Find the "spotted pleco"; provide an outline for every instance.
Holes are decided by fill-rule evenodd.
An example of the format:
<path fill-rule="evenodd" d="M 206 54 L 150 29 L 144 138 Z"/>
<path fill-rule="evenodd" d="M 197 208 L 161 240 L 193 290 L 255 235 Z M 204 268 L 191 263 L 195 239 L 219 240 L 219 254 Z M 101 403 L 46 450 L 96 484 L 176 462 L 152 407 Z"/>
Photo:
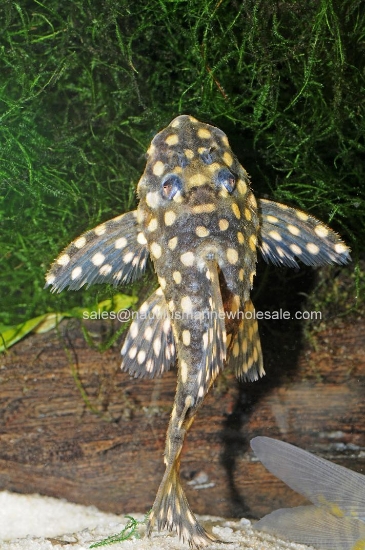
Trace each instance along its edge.
<path fill-rule="evenodd" d="M 108 221 L 78 238 L 65 249 L 52 266 L 46 278 L 47 284 L 59 292 L 65 288 L 78 289 L 84 285 L 104 282 L 118 284 L 132 281 L 143 273 L 149 255 L 152 260 L 161 286 L 141 306 L 138 316 L 131 325 L 122 350 L 122 368 L 136 377 L 152 377 L 163 374 L 177 361 L 178 375 L 176 394 L 166 438 L 165 458 L 166 470 L 149 518 L 148 534 L 153 527 L 173 529 L 192 546 L 201 547 L 216 539 L 207 533 L 197 521 L 188 504 L 179 477 L 180 455 L 185 435 L 216 376 L 226 366 L 232 368 L 239 378 L 254 381 L 264 374 L 260 340 L 250 295 L 256 268 L 258 249 L 266 260 L 278 265 L 297 266 L 297 258 L 306 264 L 316 266 L 328 263 L 347 263 L 350 251 L 337 234 L 313 217 L 290 207 L 267 200 L 256 201 L 251 189 L 249 177 L 232 152 L 226 135 L 219 129 L 184 115 L 176 118 L 151 141 L 145 170 L 137 187 L 139 199 L 138 209 Z"/>

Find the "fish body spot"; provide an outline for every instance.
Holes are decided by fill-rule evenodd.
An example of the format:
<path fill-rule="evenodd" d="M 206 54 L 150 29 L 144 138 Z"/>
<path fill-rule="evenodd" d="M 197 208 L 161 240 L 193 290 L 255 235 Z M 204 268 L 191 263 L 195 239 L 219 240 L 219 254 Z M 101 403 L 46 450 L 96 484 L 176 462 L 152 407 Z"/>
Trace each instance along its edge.
<path fill-rule="evenodd" d="M 80 277 L 80 276 L 82 272 L 82 267 L 80 266 L 73 268 L 71 275 L 71 279 L 74 280 Z"/>
<path fill-rule="evenodd" d="M 321 238 L 326 238 L 329 232 L 328 228 L 322 225 L 318 225 L 314 228 L 314 232 Z"/>
<path fill-rule="evenodd" d="M 203 238 L 203 237 L 207 237 L 210 233 L 208 229 L 206 227 L 202 226 L 197 226 L 195 232 L 197 236 Z"/>
<path fill-rule="evenodd" d="M 166 287 L 166 279 L 163 277 L 158 277 L 158 280 L 160 285 L 163 291 Z"/>
<path fill-rule="evenodd" d="M 170 135 L 165 139 L 165 143 L 170 146 L 176 145 L 179 141 L 179 137 L 178 134 L 175 133 Z"/>
<path fill-rule="evenodd" d="M 298 245 L 294 244 L 290 244 L 289 248 L 290 248 L 293 253 L 297 255 L 301 255 L 302 254 L 302 250 Z"/>
<path fill-rule="evenodd" d="M 337 243 L 334 248 L 337 253 L 340 254 L 344 253 L 348 251 L 348 247 L 343 243 Z"/>
<path fill-rule="evenodd" d="M 148 244 L 147 243 L 147 241 L 144 234 L 141 231 L 139 234 L 138 232 L 137 238 L 137 242 L 142 245 Z"/>
<path fill-rule="evenodd" d="M 105 257 L 102 253 L 98 252 L 93 256 L 91 260 L 94 266 L 98 266 L 102 265 L 105 259 Z"/>
<path fill-rule="evenodd" d="M 109 275 L 112 270 L 112 265 L 108 264 L 105 264 L 101 266 L 99 270 L 100 275 L 106 276 Z"/>
<path fill-rule="evenodd" d="M 176 237 L 172 237 L 168 242 L 168 247 L 170 250 L 174 250 L 176 247 L 178 243 L 178 238 Z"/>
<path fill-rule="evenodd" d="M 151 219 L 147 227 L 147 229 L 149 232 L 153 232 L 157 229 L 158 225 L 158 222 L 156 218 L 151 218 Z"/>
<path fill-rule="evenodd" d="M 247 185 L 244 181 L 240 179 L 237 184 L 237 189 L 239 193 L 239 194 L 244 195 L 247 193 L 247 189 L 248 189 Z"/>
<path fill-rule="evenodd" d="M 273 230 L 269 232 L 270 237 L 276 241 L 280 242 L 281 240 L 282 242 L 282 238 L 280 234 L 280 233 L 274 230 Z"/>
<path fill-rule="evenodd" d="M 74 244 L 76 247 L 76 248 L 80 249 L 84 247 L 86 243 L 86 238 L 82 236 L 83 237 L 79 237 L 74 243 Z"/>
<path fill-rule="evenodd" d="M 306 246 L 307 249 L 311 254 L 316 255 L 318 254 L 320 250 L 318 246 L 316 244 L 312 243 L 307 243 Z"/>
<path fill-rule="evenodd" d="M 146 198 L 146 202 L 149 207 L 153 209 L 156 209 L 159 205 L 159 196 L 158 192 L 154 191 L 151 191 L 147 193 Z"/>
<path fill-rule="evenodd" d="M 193 305 L 190 297 L 188 296 L 184 296 L 181 300 L 181 306 L 182 310 L 185 314 L 189 314 L 191 313 L 193 309 Z"/>
<path fill-rule="evenodd" d="M 221 231 L 226 231 L 228 229 L 229 225 L 229 221 L 223 218 L 219 220 L 218 224 Z"/>
<path fill-rule="evenodd" d="M 237 237 L 239 244 L 244 244 L 245 240 L 243 235 L 242 232 L 237 232 Z"/>
<path fill-rule="evenodd" d="M 166 225 L 169 226 L 173 225 L 176 219 L 176 214 L 174 211 L 170 210 L 168 210 L 164 215 L 164 220 Z"/>
<path fill-rule="evenodd" d="M 188 183 L 190 188 L 193 187 L 198 187 L 204 185 L 208 182 L 208 180 L 204 174 L 198 172 L 192 176 L 190 178 Z"/>
<path fill-rule="evenodd" d="M 256 249 L 257 239 L 255 235 L 251 235 L 249 239 L 249 245 L 252 251 L 255 251 Z"/>
<path fill-rule="evenodd" d="M 189 330 L 183 330 L 182 333 L 182 337 L 183 343 L 185 346 L 189 346 L 190 344 L 191 339 L 191 335 Z"/>
<path fill-rule="evenodd" d="M 208 203 L 204 204 L 201 204 L 193 206 L 192 209 L 193 214 L 211 213 L 215 211 L 216 209 L 216 205 L 213 203 Z"/>
<path fill-rule="evenodd" d="M 57 264 L 63 266 L 67 266 L 70 261 L 70 256 L 67 254 L 62 254 L 57 260 Z"/>
<path fill-rule="evenodd" d="M 153 242 L 150 247 L 151 253 L 154 257 L 155 259 L 159 259 L 161 257 L 162 253 L 162 249 L 160 245 L 158 243 L 154 242 Z"/>
<path fill-rule="evenodd" d="M 181 381 L 185 384 L 187 380 L 188 371 L 188 367 L 186 362 L 183 360 L 181 360 L 180 367 Z"/>
<path fill-rule="evenodd" d="M 236 250 L 232 248 L 228 248 L 226 253 L 228 261 L 230 264 L 235 265 L 238 261 L 238 254 Z"/>
<path fill-rule="evenodd" d="M 164 163 L 161 161 L 157 161 L 154 165 L 152 169 L 152 171 L 154 175 L 159 177 L 159 176 L 163 175 L 165 168 Z"/>
<path fill-rule="evenodd" d="M 225 151 L 223 155 L 223 161 L 229 166 L 231 166 L 233 163 L 233 158 L 231 154 L 227 151 Z"/>
<path fill-rule="evenodd" d="M 114 244 L 115 249 L 123 249 L 127 244 L 127 239 L 124 237 L 120 237 L 122 238 L 117 239 Z"/>
<path fill-rule="evenodd" d="M 239 219 L 241 218 L 241 213 L 237 204 L 236 203 L 232 203 L 232 210 L 236 218 Z"/>
<path fill-rule="evenodd" d="M 127 264 L 131 262 L 134 257 L 134 253 L 132 252 L 130 252 L 126 254 L 123 257 L 123 262 Z"/>
<path fill-rule="evenodd" d="M 181 263 L 187 267 L 191 267 L 194 263 L 195 259 L 195 256 L 193 252 L 189 251 L 180 256 L 180 259 Z"/>
<path fill-rule="evenodd" d="M 208 129 L 204 128 L 199 128 L 198 132 L 197 133 L 198 137 L 202 139 L 211 139 L 212 136 L 210 131 Z"/>
<path fill-rule="evenodd" d="M 98 236 L 102 236 L 106 231 L 106 226 L 105 224 L 101 224 L 94 229 L 94 233 Z"/>
<path fill-rule="evenodd" d="M 295 212 L 298 218 L 302 221 L 307 221 L 309 219 L 309 215 L 301 211 L 297 210 Z"/>
<path fill-rule="evenodd" d="M 288 224 L 287 227 L 288 231 L 292 234 L 296 236 L 298 236 L 300 233 L 300 229 L 297 227 L 291 224 Z"/>

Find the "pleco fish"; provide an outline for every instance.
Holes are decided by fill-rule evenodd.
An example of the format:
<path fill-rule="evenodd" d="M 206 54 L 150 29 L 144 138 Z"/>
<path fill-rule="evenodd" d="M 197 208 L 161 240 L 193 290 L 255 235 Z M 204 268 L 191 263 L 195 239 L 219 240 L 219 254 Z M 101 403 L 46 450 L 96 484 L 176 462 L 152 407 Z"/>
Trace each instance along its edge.
<path fill-rule="evenodd" d="M 287 443 L 266 437 L 257 437 L 251 440 L 251 446 L 257 456 L 267 469 L 293 489 L 315 504 L 277 510 L 267 515 L 254 525 L 256 529 L 274 534 L 282 538 L 328 550 L 363 550 L 365 546 L 365 476 L 345 468 Z"/>
<path fill-rule="evenodd" d="M 333 231 L 311 216 L 293 208 L 267 200 L 256 201 L 250 187 L 249 177 L 232 152 L 225 134 L 217 128 L 200 122 L 190 116 L 183 115 L 176 118 L 151 141 L 145 170 L 136 189 L 140 200 L 137 211 L 127 213 L 102 224 L 78 238 L 65 249 L 52 266 L 46 278 L 53 291 L 60 291 L 67 287 L 77 290 L 85 284 L 104 283 L 123 284 L 134 280 L 143 273 L 148 257 L 152 258 L 160 286 L 140 308 L 138 317 L 131 325 L 122 350 L 123 360 L 122 369 L 137 377 L 152 377 L 163 374 L 177 361 L 178 367 L 177 391 L 168 429 L 164 457 L 166 469 L 149 518 L 148 534 L 156 522 L 158 528 L 176 529 L 178 535 L 197 548 L 217 539 L 202 528 L 190 509 L 179 479 L 180 455 L 185 435 L 216 376 L 226 366 L 233 368 L 238 378 L 254 381 L 264 374 L 259 334 L 250 297 L 256 266 L 258 247 L 266 261 L 279 265 L 298 266 L 296 257 L 306 264 L 315 266 L 331 263 L 345 264 L 349 259 L 349 249 Z"/>

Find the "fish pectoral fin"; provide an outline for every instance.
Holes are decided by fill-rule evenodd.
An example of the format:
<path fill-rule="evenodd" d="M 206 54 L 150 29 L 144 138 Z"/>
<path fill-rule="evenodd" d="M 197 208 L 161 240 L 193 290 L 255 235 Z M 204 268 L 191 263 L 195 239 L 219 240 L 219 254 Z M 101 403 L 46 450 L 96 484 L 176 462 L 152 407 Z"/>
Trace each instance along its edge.
<path fill-rule="evenodd" d="M 253 525 L 254 529 L 267 532 L 282 538 L 299 543 L 322 548 L 340 548 L 344 550 L 355 550 L 364 548 L 365 542 L 365 524 L 361 521 L 354 518 L 344 517 L 340 518 L 336 517 L 325 510 L 312 505 L 287 508 L 277 510 L 265 516 L 255 524 Z"/>
<path fill-rule="evenodd" d="M 161 483 L 152 509 L 147 524 L 147 535 L 149 537 L 156 522 L 157 528 L 160 531 L 166 528 L 171 531 L 175 529 L 179 537 L 189 544 L 191 547 L 200 548 L 207 546 L 219 539 L 206 532 L 199 523 L 191 510 L 181 484 L 179 473 L 179 464 L 177 460 L 172 464 L 167 466 L 164 476 Z"/>
<path fill-rule="evenodd" d="M 133 281 L 143 274 L 149 254 L 146 240 L 138 224 L 135 210 L 122 215 L 108 221 L 85 233 L 72 242 L 60 255 L 52 265 L 46 277 L 46 286 L 52 286 L 52 292 L 60 292 L 67 287 L 71 290 L 77 290 L 86 284 L 89 286 L 96 283 L 110 283 L 114 285 L 123 284 Z"/>
<path fill-rule="evenodd" d="M 174 340 L 169 313 L 164 296 L 160 287 L 143 303 L 138 312 L 130 327 L 121 351 L 123 357 L 122 366 L 122 371 L 127 371 L 136 378 L 141 377 L 153 378 L 161 375 L 169 370 L 176 360 L 176 353 Z"/>
<path fill-rule="evenodd" d="M 230 344 L 231 352 L 229 360 L 229 367 L 235 371 L 237 378 L 247 381 L 255 381 L 265 375 L 260 339 L 257 320 L 254 317 L 254 307 L 250 299 L 245 303 L 243 320 L 240 321 L 238 332 L 233 342 Z M 245 315 L 248 311 L 252 315 Z"/>
<path fill-rule="evenodd" d="M 264 260 L 280 266 L 299 267 L 296 259 L 300 259 L 305 265 L 317 266 L 334 263 L 345 264 L 351 260 L 349 249 L 335 232 L 314 217 L 301 211 L 276 202 L 260 199 L 258 203 L 260 220 L 259 241 L 259 247 Z"/>

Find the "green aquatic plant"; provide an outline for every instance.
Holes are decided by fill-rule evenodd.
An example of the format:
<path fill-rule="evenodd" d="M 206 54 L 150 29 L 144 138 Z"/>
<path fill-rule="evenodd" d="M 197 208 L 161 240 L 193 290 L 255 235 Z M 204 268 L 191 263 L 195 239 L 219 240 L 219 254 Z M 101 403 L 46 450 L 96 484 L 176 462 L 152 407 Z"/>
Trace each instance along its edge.
<path fill-rule="evenodd" d="M 132 516 L 127 515 L 124 517 L 129 520 L 126 525 L 120 533 L 107 537 L 107 538 L 92 544 L 89 548 L 96 548 L 124 541 L 130 539 L 133 535 L 135 538 L 139 538 L 138 529 L 141 526 L 146 525 L 149 513 L 149 511 L 142 521 L 138 521 Z"/>
<path fill-rule="evenodd" d="M 65 245 L 87 229 L 135 206 L 135 187 L 143 168 L 145 151 L 153 135 L 177 115 L 184 112 L 222 128 L 228 135 L 233 149 L 251 175 L 255 192 L 309 211 L 339 229 L 356 253 L 365 237 L 364 164 L 364 105 L 365 21 L 360 0 L 322 0 L 305 4 L 294 0 L 277 3 L 268 0 L 237 2 L 226 0 L 157 0 L 147 1 L 107 0 L 101 4 L 76 0 L 71 4 L 36 0 L 6 1 L 0 7 L 2 26 L 0 34 L 0 292 L 1 298 L 0 323 L 9 328 L 44 314 L 90 306 L 113 296 L 115 289 L 90 289 L 86 292 L 52 295 L 43 291 L 45 271 Z"/>

